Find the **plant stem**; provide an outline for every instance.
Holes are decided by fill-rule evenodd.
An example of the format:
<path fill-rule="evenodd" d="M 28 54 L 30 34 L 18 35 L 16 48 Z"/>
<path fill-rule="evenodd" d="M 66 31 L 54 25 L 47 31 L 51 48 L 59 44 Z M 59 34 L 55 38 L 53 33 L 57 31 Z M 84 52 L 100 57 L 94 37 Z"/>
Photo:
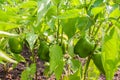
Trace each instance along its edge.
<path fill-rule="evenodd" d="M 86 80 L 86 76 L 89 65 L 91 58 L 91 56 L 89 56 L 87 62 L 86 66 L 85 67 L 84 78 L 84 80 Z"/>
<path fill-rule="evenodd" d="M 61 39 L 61 46 L 63 43 L 63 29 L 62 27 Z"/>
<path fill-rule="evenodd" d="M 33 62 L 33 63 L 37 63 L 36 56 L 35 55 L 34 50 L 30 51 L 32 52 Z M 35 76 L 35 80 L 37 80 L 37 64 L 36 65 L 36 69 Z"/>
<path fill-rule="evenodd" d="M 37 78 L 37 60 L 35 55 L 35 59 L 36 67 L 35 78 L 35 80 L 39 80 Z"/>
<path fill-rule="evenodd" d="M 95 34 L 92 36 L 95 37 L 98 32 L 100 28 L 102 23 L 100 23 L 96 31 L 95 30 Z"/>
<path fill-rule="evenodd" d="M 62 28 L 61 39 L 61 46 L 63 42 L 63 26 Z M 66 0 L 66 5 L 65 12 L 67 10 L 68 4 L 68 0 Z"/>
<path fill-rule="evenodd" d="M 91 28 L 89 28 L 89 37 L 91 37 Z"/>
<path fill-rule="evenodd" d="M 95 25 L 94 24 L 92 31 L 91 35 L 92 34 L 93 34 L 95 29 Z"/>
<path fill-rule="evenodd" d="M 59 19 L 57 19 L 57 44 L 58 42 L 59 36 L 59 32 L 60 24 Z M 57 6 L 57 17 L 59 14 L 59 3 Z"/>
<path fill-rule="evenodd" d="M 86 80 L 86 76 L 87 72 L 90 62 L 90 61 L 95 50 L 98 45 L 98 42 L 97 42 L 94 47 L 93 51 L 90 52 L 90 56 L 88 56 L 87 63 L 85 67 L 84 78 L 83 80 Z"/>
<path fill-rule="evenodd" d="M 105 32 L 107 33 L 112 26 L 113 24 L 111 22 Z"/>
<path fill-rule="evenodd" d="M 5 72 L 4 76 L 4 80 L 5 80 L 7 74 L 7 70 L 6 67 L 7 69 L 6 65 L 8 64 L 4 64 L 3 67 Z"/>

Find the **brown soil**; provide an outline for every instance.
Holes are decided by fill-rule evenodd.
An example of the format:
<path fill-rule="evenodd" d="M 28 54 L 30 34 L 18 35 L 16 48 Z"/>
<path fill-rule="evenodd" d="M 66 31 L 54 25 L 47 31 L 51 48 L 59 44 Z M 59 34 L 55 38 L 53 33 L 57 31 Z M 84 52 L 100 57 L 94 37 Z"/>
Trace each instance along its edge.
<path fill-rule="evenodd" d="M 24 47 L 24 48 L 21 54 L 25 59 L 26 61 L 26 62 L 23 62 L 18 63 L 16 67 L 13 69 L 12 68 L 13 64 L 11 63 L 7 63 L 7 64 L 6 68 L 5 69 L 3 64 L 0 64 L 0 80 L 20 80 L 21 76 L 20 76 L 22 72 L 26 67 L 26 63 L 27 61 L 27 63 L 29 66 L 32 62 L 30 58 L 31 54 L 30 50 L 25 46 Z M 44 72 L 45 66 L 43 65 L 46 63 L 38 58 L 37 59 L 37 80 L 55 80 L 55 78 L 53 74 L 52 76 L 48 78 L 49 77 L 44 76 Z M 120 80 L 120 70 L 118 70 L 115 75 L 114 80 Z M 105 76 L 102 74 L 101 73 L 99 80 L 105 80 Z M 83 62 L 84 65 L 85 61 L 84 60 L 80 58 L 80 61 Z M 34 78 L 33 80 L 35 80 Z"/>

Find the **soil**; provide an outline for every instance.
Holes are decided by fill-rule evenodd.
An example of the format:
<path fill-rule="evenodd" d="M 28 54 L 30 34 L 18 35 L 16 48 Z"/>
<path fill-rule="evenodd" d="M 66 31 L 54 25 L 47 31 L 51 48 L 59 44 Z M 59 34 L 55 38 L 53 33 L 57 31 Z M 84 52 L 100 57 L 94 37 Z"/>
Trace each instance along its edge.
<path fill-rule="evenodd" d="M 26 61 L 26 62 L 21 62 L 17 64 L 18 65 L 14 68 L 12 68 L 13 64 L 11 63 L 7 63 L 7 64 L 6 68 L 5 69 L 3 64 L 0 64 L 0 80 L 20 80 L 21 76 L 20 76 L 22 72 L 26 67 L 26 63 L 27 61 L 27 63 L 29 66 L 32 62 L 30 58 L 31 54 L 30 50 L 25 46 L 24 47 L 24 48 L 21 54 L 25 59 Z M 53 75 L 49 77 L 45 76 L 44 73 L 45 65 L 44 67 L 45 64 L 46 63 L 38 58 L 36 58 L 37 62 L 37 80 L 56 80 L 54 75 Z M 115 75 L 114 80 L 120 80 L 120 70 L 118 70 Z M 104 75 L 102 74 L 101 73 L 99 80 L 106 80 Z M 79 59 L 83 64 L 83 66 L 85 62 L 84 59 L 79 58 Z M 35 52 L 36 53 L 37 53 L 36 49 Z M 35 80 L 34 78 L 33 80 Z"/>

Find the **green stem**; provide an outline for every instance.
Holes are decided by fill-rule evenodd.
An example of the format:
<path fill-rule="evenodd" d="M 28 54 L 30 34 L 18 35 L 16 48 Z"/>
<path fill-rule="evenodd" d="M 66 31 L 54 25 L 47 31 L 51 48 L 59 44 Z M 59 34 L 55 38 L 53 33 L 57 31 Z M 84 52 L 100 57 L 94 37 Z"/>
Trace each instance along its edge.
<path fill-rule="evenodd" d="M 57 19 L 57 44 L 58 42 L 59 36 L 59 32 L 60 24 L 59 19 Z M 59 3 L 57 6 L 57 17 L 59 14 Z"/>
<path fill-rule="evenodd" d="M 35 55 L 32 49 L 31 54 L 32 52 L 33 63 L 35 63 Z"/>
<path fill-rule="evenodd" d="M 3 65 L 4 70 L 5 72 L 4 76 L 4 80 L 5 80 L 7 73 L 7 66 L 6 68 L 7 63 Z"/>
<path fill-rule="evenodd" d="M 91 56 L 89 56 L 87 62 L 87 63 L 85 67 L 84 78 L 84 80 L 86 80 L 87 71 L 88 69 L 91 58 Z"/>
<path fill-rule="evenodd" d="M 34 50 L 31 50 L 33 59 L 33 63 L 37 63 L 36 56 L 35 55 Z M 35 76 L 35 80 L 37 80 L 37 64 L 36 65 L 36 69 Z"/>
<path fill-rule="evenodd" d="M 86 7 L 86 0 L 84 0 L 84 3 Z"/>
<path fill-rule="evenodd" d="M 93 29 L 91 34 L 93 34 L 95 30 L 95 26 L 94 24 Z"/>
<path fill-rule="evenodd" d="M 62 27 L 61 39 L 61 46 L 63 43 L 63 29 Z"/>
<path fill-rule="evenodd" d="M 62 28 L 61 39 L 61 46 L 63 43 L 63 26 Z M 66 0 L 66 5 L 65 12 L 67 10 L 68 4 L 68 0 Z"/>
<path fill-rule="evenodd" d="M 89 28 L 89 38 L 91 35 L 91 28 Z"/>
<path fill-rule="evenodd" d="M 102 23 L 101 22 L 97 28 L 97 30 L 96 30 L 94 35 L 92 36 L 95 37 L 98 32 L 100 28 Z"/>
<path fill-rule="evenodd" d="M 113 24 L 111 23 L 113 22 L 109 23 L 109 25 L 105 32 L 107 33 L 112 26 Z"/>
<path fill-rule="evenodd" d="M 94 47 L 93 51 L 90 52 L 90 56 L 88 56 L 87 63 L 85 67 L 84 78 L 83 80 L 86 80 L 87 71 L 89 67 L 90 61 L 95 50 L 98 44 L 98 42 L 97 42 Z"/>

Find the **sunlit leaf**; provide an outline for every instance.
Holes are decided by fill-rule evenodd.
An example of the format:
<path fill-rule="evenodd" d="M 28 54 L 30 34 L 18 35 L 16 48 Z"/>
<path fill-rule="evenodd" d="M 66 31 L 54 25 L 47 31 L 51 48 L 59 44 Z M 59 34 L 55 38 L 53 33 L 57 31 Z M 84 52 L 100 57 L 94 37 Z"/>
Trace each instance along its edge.
<path fill-rule="evenodd" d="M 12 59 L 11 58 L 11 57 L 4 52 L 0 50 L 0 61 L 7 61 L 12 63 L 16 63 L 18 62 Z"/>
<path fill-rule="evenodd" d="M 35 1 L 26 1 L 28 2 L 23 2 L 20 6 L 20 8 L 30 8 L 37 7 L 37 2 Z"/>
<path fill-rule="evenodd" d="M 61 4 L 59 3 L 63 0 L 50 0 L 56 5 Z"/>
<path fill-rule="evenodd" d="M 37 64 L 33 63 L 29 66 L 31 67 L 27 67 L 22 73 L 21 76 L 21 80 L 32 80 L 32 78 L 34 75 L 36 71 L 36 65 Z"/>
<path fill-rule="evenodd" d="M 114 9 L 110 14 L 110 17 L 117 18 L 120 16 L 120 12 L 119 8 Z"/>
<path fill-rule="evenodd" d="M 94 7 L 96 8 L 92 8 L 91 13 L 95 16 L 99 13 L 103 11 L 104 7 Z"/>
<path fill-rule="evenodd" d="M 17 34 L 9 33 L 4 31 L 0 31 L 0 37 L 5 37 L 16 36 L 20 36 Z"/>
<path fill-rule="evenodd" d="M 39 0 L 38 3 L 38 12 L 37 13 L 38 17 L 37 21 L 37 25 L 39 25 L 39 23 L 40 23 L 42 18 L 44 17 L 48 10 L 50 5 L 50 0 Z"/>
<path fill-rule="evenodd" d="M 57 13 L 56 9 L 57 10 L 56 6 L 52 6 L 48 9 L 48 13 L 47 11 L 46 16 L 47 20 L 49 20 L 54 17 L 55 17 Z"/>
<path fill-rule="evenodd" d="M 77 23 L 76 27 L 82 32 L 84 32 L 91 27 L 94 23 L 95 22 L 88 17 L 79 17 Z"/>
<path fill-rule="evenodd" d="M 28 43 L 31 50 L 33 50 L 34 46 L 35 43 L 38 37 L 38 35 L 33 33 L 29 33 L 26 35 L 26 39 Z"/>
<path fill-rule="evenodd" d="M 77 71 L 73 74 L 69 75 L 69 80 L 81 80 L 81 70 L 82 70 L 80 66 Z"/>
<path fill-rule="evenodd" d="M 102 47 L 102 57 L 101 55 L 102 59 L 103 65 L 105 71 L 106 79 L 107 80 L 112 80 L 112 79 L 117 68 L 118 60 L 118 47 L 119 49 L 118 40 L 118 36 L 117 31 L 114 27 L 107 36 L 107 34 L 105 35 Z"/>
<path fill-rule="evenodd" d="M 64 64 L 63 59 L 63 52 L 61 47 L 57 45 L 52 45 L 54 46 L 50 47 L 50 71 L 53 72 L 54 70 L 55 74 L 55 75 L 57 79 L 58 80 L 59 80 L 61 75 L 63 71 Z"/>
<path fill-rule="evenodd" d="M 68 10 L 57 17 L 60 19 L 63 19 L 74 18 L 78 17 L 80 14 L 80 10 L 78 9 L 70 9 L 72 10 Z"/>
<path fill-rule="evenodd" d="M 0 30 L 4 30 L 2 31 L 7 30 L 9 30 L 20 27 L 16 24 L 8 22 L 1 22 L 0 20 Z"/>
<path fill-rule="evenodd" d="M 95 2 L 93 4 L 94 7 L 100 6 L 103 2 L 105 0 L 95 0 Z"/>
<path fill-rule="evenodd" d="M 9 15 L 7 15 L 7 13 L 1 10 L 0 9 L 0 13 L 1 17 L 0 15 L 0 21 L 7 21 L 9 19 Z"/>
<path fill-rule="evenodd" d="M 66 35 L 67 33 L 68 38 L 71 38 L 75 33 L 76 28 L 75 27 L 76 22 L 76 18 L 72 18 L 74 19 L 63 19 L 61 23 L 62 23 L 63 30 L 65 33 Z"/>
<path fill-rule="evenodd" d="M 70 0 L 72 6 L 76 6 L 80 5 L 80 0 Z"/>
<path fill-rule="evenodd" d="M 13 53 L 12 55 L 15 59 L 17 62 L 25 62 L 25 61 L 24 57 L 20 54 L 15 54 Z"/>

